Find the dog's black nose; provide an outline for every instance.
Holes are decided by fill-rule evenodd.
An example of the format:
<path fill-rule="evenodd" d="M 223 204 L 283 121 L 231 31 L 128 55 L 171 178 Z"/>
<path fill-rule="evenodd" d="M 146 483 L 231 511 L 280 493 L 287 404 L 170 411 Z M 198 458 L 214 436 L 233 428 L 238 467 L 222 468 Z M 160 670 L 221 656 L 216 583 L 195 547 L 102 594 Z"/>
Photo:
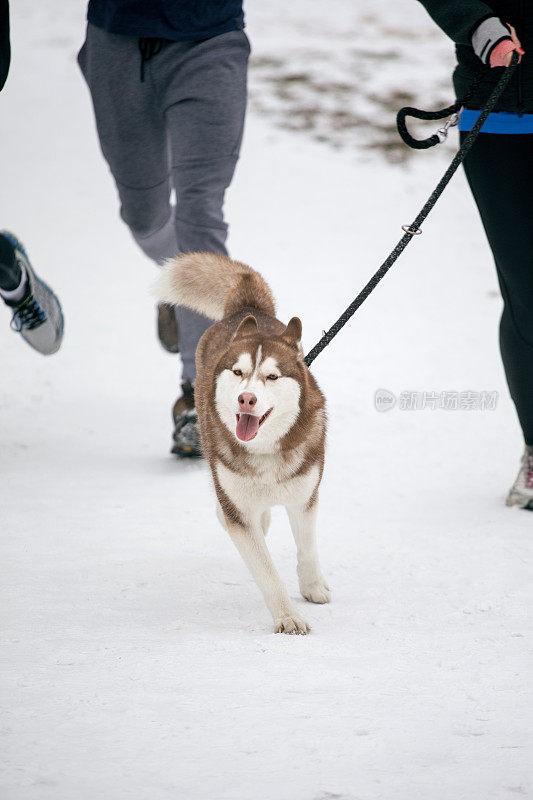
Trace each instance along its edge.
<path fill-rule="evenodd" d="M 253 408 L 257 402 L 257 397 L 252 393 L 248 392 L 244 392 L 239 395 L 238 400 L 240 406 L 245 413 Z"/>

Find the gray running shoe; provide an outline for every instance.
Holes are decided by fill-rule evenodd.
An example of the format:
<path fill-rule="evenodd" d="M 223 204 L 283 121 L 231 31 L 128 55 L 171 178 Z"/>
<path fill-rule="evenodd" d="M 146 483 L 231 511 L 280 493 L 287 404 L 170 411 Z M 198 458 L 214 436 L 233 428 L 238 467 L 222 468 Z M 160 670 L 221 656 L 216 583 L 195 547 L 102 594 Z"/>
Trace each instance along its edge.
<path fill-rule="evenodd" d="M 517 477 L 508 495 L 506 502 L 507 506 L 516 506 L 524 509 L 533 510 L 533 446 L 526 446 L 521 461 L 521 467 Z"/>
<path fill-rule="evenodd" d="M 53 292 L 36 274 L 32 267 L 26 252 L 22 245 L 14 235 L 6 231 L 1 231 L 2 235 L 10 242 L 15 251 L 15 255 L 21 267 L 26 273 L 28 281 L 28 286 L 26 294 L 23 300 L 17 303 L 5 302 L 14 309 L 11 324 L 12 329 L 20 334 L 28 344 L 43 355 L 49 355 L 58 351 L 62 342 L 64 326 L 63 314 L 59 300 Z"/>
<path fill-rule="evenodd" d="M 173 416 L 175 427 L 173 435 L 173 445 L 171 452 L 180 457 L 201 457 L 202 453 L 199 429 L 197 415 L 194 405 L 194 390 L 189 381 L 182 383 L 182 396 L 178 398 L 173 408 Z"/>

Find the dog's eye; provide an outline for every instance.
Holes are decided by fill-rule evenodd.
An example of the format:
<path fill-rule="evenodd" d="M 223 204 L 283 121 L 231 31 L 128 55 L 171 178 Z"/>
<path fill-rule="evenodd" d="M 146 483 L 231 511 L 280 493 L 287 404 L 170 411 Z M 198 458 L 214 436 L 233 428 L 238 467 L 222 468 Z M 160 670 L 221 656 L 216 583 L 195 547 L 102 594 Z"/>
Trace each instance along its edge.
<path fill-rule="evenodd" d="M 238 369 L 234 369 L 233 372 L 233 374 L 237 376 L 241 376 L 243 375 L 242 370 Z"/>
<path fill-rule="evenodd" d="M 267 375 L 267 380 L 277 380 L 279 376 L 275 374 L 271 374 Z"/>

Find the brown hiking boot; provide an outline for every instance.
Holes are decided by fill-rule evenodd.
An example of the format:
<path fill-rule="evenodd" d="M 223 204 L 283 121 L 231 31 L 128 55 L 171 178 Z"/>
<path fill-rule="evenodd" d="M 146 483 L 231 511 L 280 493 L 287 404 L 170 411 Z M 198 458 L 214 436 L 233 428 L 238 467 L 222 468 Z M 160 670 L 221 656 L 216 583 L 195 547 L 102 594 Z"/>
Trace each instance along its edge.
<path fill-rule="evenodd" d="M 175 425 L 177 423 L 178 419 L 185 411 L 194 409 L 194 389 L 189 380 L 183 382 L 181 387 L 182 391 L 182 395 L 175 401 L 172 411 L 173 420 Z"/>
<path fill-rule="evenodd" d="M 174 307 L 166 303 L 162 303 L 157 306 L 158 315 L 157 320 L 158 337 L 165 350 L 172 353 L 179 353 L 179 334 L 177 321 Z"/>
<path fill-rule="evenodd" d="M 182 394 L 175 402 L 172 413 L 175 426 L 173 437 L 174 442 L 171 452 L 180 457 L 201 457 L 202 453 L 197 416 L 194 404 L 194 390 L 189 381 L 185 381 L 182 385 Z"/>

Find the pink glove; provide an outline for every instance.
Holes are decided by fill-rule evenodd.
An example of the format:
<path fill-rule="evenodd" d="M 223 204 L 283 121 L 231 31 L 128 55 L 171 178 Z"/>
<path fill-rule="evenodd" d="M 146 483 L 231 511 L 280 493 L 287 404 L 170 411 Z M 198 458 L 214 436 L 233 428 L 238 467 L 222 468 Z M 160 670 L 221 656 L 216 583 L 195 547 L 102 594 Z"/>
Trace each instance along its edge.
<path fill-rule="evenodd" d="M 510 64 L 512 52 L 516 50 L 519 53 L 520 57 L 525 54 L 517 37 L 515 29 L 510 25 L 508 24 L 511 34 L 511 38 L 502 40 L 493 50 L 490 56 L 490 64 L 491 68 L 498 67 L 506 67 Z"/>

